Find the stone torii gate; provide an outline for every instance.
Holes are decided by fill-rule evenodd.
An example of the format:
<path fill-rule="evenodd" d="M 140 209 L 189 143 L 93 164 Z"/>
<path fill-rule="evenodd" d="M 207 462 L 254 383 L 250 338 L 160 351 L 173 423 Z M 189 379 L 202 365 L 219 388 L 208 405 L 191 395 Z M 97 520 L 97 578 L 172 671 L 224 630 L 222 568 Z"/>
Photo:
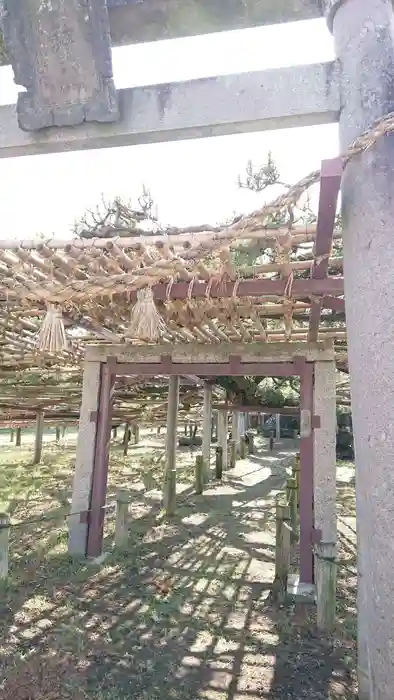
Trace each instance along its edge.
<path fill-rule="evenodd" d="M 206 11 L 207 2 L 192 1 L 195 26 L 182 25 L 175 3 L 165 0 L 161 3 L 111 0 L 83 1 L 4 0 L 4 30 L 7 48 L 18 82 L 27 88 L 27 94 L 19 100 L 17 116 L 15 106 L 0 107 L 0 157 L 127 145 L 339 121 L 340 143 L 343 150 L 373 122 L 394 111 L 394 14 L 392 0 L 297 0 L 258 2 L 238 3 L 212 0 L 212 13 Z M 357 470 L 357 504 L 359 571 L 359 667 L 360 699 L 392 700 L 394 684 L 394 606 L 392 564 L 394 546 L 391 530 L 394 507 L 394 422 L 392 418 L 394 383 L 392 320 L 394 316 L 392 233 L 394 221 L 393 174 L 394 136 L 387 136 L 347 164 L 342 183 L 346 308 Z M 338 59 L 331 63 L 116 91 L 112 79 L 110 43 L 118 43 L 159 38 L 321 16 L 323 7 L 334 38 Z M 205 10 L 197 22 L 199 5 Z"/>

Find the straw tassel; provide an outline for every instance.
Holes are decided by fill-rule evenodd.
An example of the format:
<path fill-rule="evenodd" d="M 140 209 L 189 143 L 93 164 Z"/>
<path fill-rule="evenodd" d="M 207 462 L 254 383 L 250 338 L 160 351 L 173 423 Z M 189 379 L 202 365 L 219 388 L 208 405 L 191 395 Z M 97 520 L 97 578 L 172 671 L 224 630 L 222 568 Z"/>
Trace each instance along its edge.
<path fill-rule="evenodd" d="M 158 339 L 161 333 L 165 328 L 164 322 L 156 307 L 152 291 L 150 287 L 138 290 L 137 295 L 137 301 L 132 309 L 130 326 L 126 335 L 139 339 L 147 341 L 153 341 Z"/>
<path fill-rule="evenodd" d="M 58 353 L 68 349 L 68 344 L 61 312 L 55 305 L 49 304 L 47 308 L 47 312 L 41 326 L 37 342 L 37 349 L 43 352 Z"/>

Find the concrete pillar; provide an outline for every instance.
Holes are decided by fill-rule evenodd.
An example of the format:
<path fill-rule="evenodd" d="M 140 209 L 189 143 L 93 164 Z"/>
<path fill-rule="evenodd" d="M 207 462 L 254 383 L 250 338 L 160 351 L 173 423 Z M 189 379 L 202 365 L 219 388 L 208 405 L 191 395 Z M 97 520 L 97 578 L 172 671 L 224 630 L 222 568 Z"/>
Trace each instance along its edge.
<path fill-rule="evenodd" d="M 34 451 L 33 464 L 39 464 L 41 460 L 42 452 L 43 435 L 44 427 L 44 415 L 42 411 L 38 411 L 36 419 L 36 427 L 35 440 Z"/>
<path fill-rule="evenodd" d="M 393 251 L 394 202 L 394 134 L 382 137 L 364 153 L 353 157 L 345 170 L 342 185 L 346 314 L 354 436 L 355 440 L 359 586 L 358 630 L 359 700 L 392 700 L 394 684 L 394 604 L 392 563 L 394 556 L 394 540 L 392 534 L 394 503 L 394 472 L 393 468 L 394 442 L 393 402 L 394 386 L 393 339 L 394 297 Z M 329 0 L 327 8 L 342 71 L 341 88 L 341 109 L 339 127 L 341 152 L 377 119 L 394 111 L 394 14 L 391 0 L 347 0 L 343 2 Z"/>
<path fill-rule="evenodd" d="M 314 394 L 314 415 L 318 416 L 320 421 L 320 427 L 314 429 L 314 474 L 313 478 L 314 490 L 314 528 L 320 530 L 323 543 L 336 542 L 336 412 L 336 378 L 334 362 L 315 362 Z"/>
<path fill-rule="evenodd" d="M 167 417 L 166 459 L 166 466 L 163 493 L 163 506 L 167 515 L 174 515 L 176 506 L 176 461 L 177 439 L 178 412 L 179 404 L 179 392 L 180 380 L 179 376 L 171 376 L 169 382 L 169 387 Z"/>
<path fill-rule="evenodd" d="M 240 436 L 239 421 L 240 415 L 239 411 L 233 411 L 232 414 L 232 439 L 235 443 L 236 456 L 237 454 L 238 456 L 240 449 Z"/>
<path fill-rule="evenodd" d="M 80 413 L 75 469 L 73 483 L 71 513 L 87 512 L 89 508 L 93 474 L 97 425 L 97 415 L 99 403 L 100 381 L 100 372 L 101 368 L 99 362 L 84 362 L 82 401 Z M 69 554 L 84 556 L 87 548 L 88 524 L 80 515 L 75 515 L 69 518 Z"/>
<path fill-rule="evenodd" d="M 222 447 L 223 452 L 222 457 L 222 464 L 223 470 L 227 469 L 228 465 L 228 451 L 227 447 L 228 431 L 228 412 L 221 409 L 218 413 L 218 446 Z"/>
<path fill-rule="evenodd" d="M 212 422 L 212 386 L 209 384 L 205 384 L 204 389 L 203 423 L 203 441 L 202 450 L 204 462 L 204 481 L 207 482 L 209 477 L 210 469 L 211 436 Z"/>
<path fill-rule="evenodd" d="M 280 418 L 281 418 L 280 414 L 276 414 L 276 440 L 280 440 L 281 433 L 280 432 Z"/>

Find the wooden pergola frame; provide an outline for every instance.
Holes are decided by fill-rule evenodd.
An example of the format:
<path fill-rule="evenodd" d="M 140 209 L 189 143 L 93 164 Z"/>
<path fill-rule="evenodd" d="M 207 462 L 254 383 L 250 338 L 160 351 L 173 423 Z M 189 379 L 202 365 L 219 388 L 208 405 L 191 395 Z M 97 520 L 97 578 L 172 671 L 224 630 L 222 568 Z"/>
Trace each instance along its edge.
<path fill-rule="evenodd" d="M 86 380 L 82 405 L 80 428 L 81 437 L 77 458 L 73 492 L 73 512 L 80 508 L 82 515 L 70 520 L 70 541 L 72 551 L 92 557 L 98 556 L 102 549 L 108 469 L 112 401 L 115 381 L 117 376 L 151 376 L 166 375 L 170 377 L 170 389 L 174 379 L 176 388 L 169 394 L 167 454 L 167 470 L 174 469 L 177 412 L 180 375 L 226 376 L 230 374 L 241 376 L 252 374 L 263 376 L 299 376 L 301 381 L 300 409 L 301 423 L 300 453 L 301 459 L 300 498 L 300 556 L 301 578 L 304 582 L 313 582 L 313 546 L 321 535 L 314 520 L 314 452 L 315 430 L 320 427 L 321 416 L 315 412 L 314 387 L 315 366 L 325 365 L 333 368 L 331 375 L 335 379 L 335 357 L 332 344 L 319 342 L 306 345 L 301 343 L 246 344 L 214 346 L 176 346 L 170 356 L 166 346 L 91 346 L 87 348 L 85 372 L 95 377 L 95 405 L 91 403 L 92 383 Z M 335 412 L 335 390 L 334 386 L 334 404 L 328 407 Z"/>

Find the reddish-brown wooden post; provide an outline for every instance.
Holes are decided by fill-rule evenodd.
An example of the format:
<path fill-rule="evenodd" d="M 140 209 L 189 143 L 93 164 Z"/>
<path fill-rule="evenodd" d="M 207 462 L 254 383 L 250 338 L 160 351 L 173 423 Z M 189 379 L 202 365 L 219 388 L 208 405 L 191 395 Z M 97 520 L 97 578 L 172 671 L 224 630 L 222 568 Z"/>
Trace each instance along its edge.
<path fill-rule="evenodd" d="M 103 535 L 105 512 L 104 507 L 106 499 L 110 438 L 111 434 L 111 411 L 115 378 L 111 373 L 110 366 L 106 362 L 101 369 L 101 381 L 96 442 L 95 449 L 93 476 L 90 503 L 90 510 L 88 522 L 87 555 L 94 558 L 101 554 L 102 548 Z"/>
<path fill-rule="evenodd" d="M 313 515 L 313 434 L 312 423 L 313 401 L 313 384 L 314 368 L 313 363 L 303 361 L 300 365 L 300 419 L 301 423 L 300 438 L 300 491 L 299 496 L 300 540 L 300 582 L 305 583 L 313 583 L 313 528 L 314 524 Z"/>

